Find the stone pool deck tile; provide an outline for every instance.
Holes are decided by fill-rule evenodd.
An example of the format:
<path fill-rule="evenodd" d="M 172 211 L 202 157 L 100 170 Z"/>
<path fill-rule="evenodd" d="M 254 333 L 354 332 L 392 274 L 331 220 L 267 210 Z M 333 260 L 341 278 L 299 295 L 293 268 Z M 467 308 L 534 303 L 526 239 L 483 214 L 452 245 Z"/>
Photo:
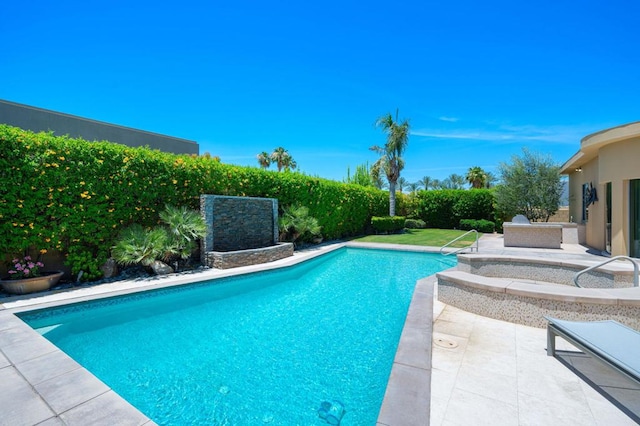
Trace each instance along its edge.
<path fill-rule="evenodd" d="M 434 330 L 449 331 L 456 334 L 434 333 L 434 338 L 448 338 L 457 342 L 458 346 L 451 349 L 444 349 L 433 343 L 430 426 L 468 425 L 568 425 L 632 425 L 636 423 L 579 378 L 557 360 L 546 355 L 546 330 L 509 323 L 479 316 L 435 301 L 436 306 L 442 305 L 442 313 L 435 319 Z M 559 349 L 567 350 L 576 349 L 559 338 Z"/>
<path fill-rule="evenodd" d="M 140 425 L 154 425 L 155 423 L 151 421 L 117 394 L 112 391 L 108 391 L 89 401 L 65 412 L 60 415 L 65 424 L 71 426 L 83 426 L 88 424 L 87 420 L 91 419 L 90 424 L 101 425 L 135 426 Z"/>
<path fill-rule="evenodd" d="M 431 381 L 431 369 L 425 369 L 394 363 L 385 395 L 385 399 L 383 403 L 376 423 L 381 426 L 407 426 L 424 424 L 425 420 L 429 418 L 430 387 L 423 385 Z"/>
<path fill-rule="evenodd" d="M 431 345 L 433 330 L 433 299 L 435 280 L 435 275 L 423 278 L 417 282 L 401 335 L 382 404 L 378 415 L 377 424 L 381 426 L 408 426 L 422 424 L 430 417 L 431 350 Z"/>
<path fill-rule="evenodd" d="M 0 424 L 5 425 L 34 425 L 54 416 L 55 414 L 40 396 L 18 372 L 15 368 L 9 366 L 0 369 L 0 407 Z"/>
<path fill-rule="evenodd" d="M 40 383 L 34 386 L 36 390 L 48 403 L 56 414 L 61 414 L 109 391 L 109 387 L 83 368 L 79 368 L 57 376 L 53 378 Z M 83 391 L 78 392 L 79 388 Z"/>
<path fill-rule="evenodd" d="M 15 365 L 16 369 L 23 375 L 28 382 L 34 386 L 59 376 L 81 368 L 79 364 L 61 351 L 56 351 L 44 355 Z M 56 365 L 55 369 L 50 368 L 51 365 Z"/>

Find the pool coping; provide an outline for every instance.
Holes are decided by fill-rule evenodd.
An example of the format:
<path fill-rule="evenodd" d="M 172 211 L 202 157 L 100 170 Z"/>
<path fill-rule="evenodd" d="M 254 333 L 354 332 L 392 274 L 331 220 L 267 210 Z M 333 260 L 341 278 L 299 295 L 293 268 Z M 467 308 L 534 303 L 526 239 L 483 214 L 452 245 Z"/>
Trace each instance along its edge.
<path fill-rule="evenodd" d="M 152 425 L 156 424 L 84 368 L 17 317 L 18 313 L 95 300 L 217 279 L 289 267 L 341 248 L 348 247 L 427 252 L 438 252 L 439 248 L 390 244 L 338 242 L 326 244 L 294 253 L 292 257 L 265 264 L 222 270 L 206 270 L 201 272 L 114 282 L 90 287 L 76 288 L 37 297 L 29 296 L 14 297 L 0 303 L 0 394 L 13 397 L 0 398 L 0 410 L 9 424 L 86 424 L 90 419 L 93 424 Z M 418 280 L 405 322 L 380 411 L 377 425 L 429 424 L 433 298 L 435 275 Z"/>

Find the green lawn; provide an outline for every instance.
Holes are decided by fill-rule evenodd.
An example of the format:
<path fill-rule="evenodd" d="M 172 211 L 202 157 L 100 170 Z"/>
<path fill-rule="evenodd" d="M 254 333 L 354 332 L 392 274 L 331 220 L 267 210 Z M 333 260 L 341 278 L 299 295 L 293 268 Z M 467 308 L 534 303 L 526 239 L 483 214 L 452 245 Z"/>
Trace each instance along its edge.
<path fill-rule="evenodd" d="M 404 244 L 440 247 L 455 239 L 467 231 L 440 229 L 406 229 L 403 234 L 381 235 L 371 235 L 351 240 L 357 242 L 389 243 L 396 244 Z M 475 240 L 475 234 L 471 233 L 462 239 L 451 245 L 450 247 L 464 247 L 472 244 Z"/>

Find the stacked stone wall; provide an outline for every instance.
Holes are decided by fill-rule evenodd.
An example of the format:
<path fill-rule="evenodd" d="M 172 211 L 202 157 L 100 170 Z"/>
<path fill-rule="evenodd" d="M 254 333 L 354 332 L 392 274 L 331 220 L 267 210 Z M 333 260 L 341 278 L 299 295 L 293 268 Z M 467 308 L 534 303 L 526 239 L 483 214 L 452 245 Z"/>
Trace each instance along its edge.
<path fill-rule="evenodd" d="M 201 213 L 207 226 L 207 234 L 202 241 L 202 260 L 204 265 L 223 269 L 260 263 L 270 262 L 293 254 L 293 244 L 278 245 L 278 199 L 266 198 L 238 197 L 211 195 L 201 195 Z"/>

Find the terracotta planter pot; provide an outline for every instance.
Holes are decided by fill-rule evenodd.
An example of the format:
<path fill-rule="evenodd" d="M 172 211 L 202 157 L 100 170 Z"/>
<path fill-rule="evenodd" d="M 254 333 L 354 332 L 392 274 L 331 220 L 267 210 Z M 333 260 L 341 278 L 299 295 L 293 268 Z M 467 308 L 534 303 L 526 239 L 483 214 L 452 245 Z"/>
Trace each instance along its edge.
<path fill-rule="evenodd" d="M 5 280 L 0 280 L 0 286 L 7 292 L 13 294 L 24 294 L 48 290 L 58 282 L 62 276 L 64 272 L 55 271 L 51 272 L 43 272 L 41 276 L 23 279 Z"/>

